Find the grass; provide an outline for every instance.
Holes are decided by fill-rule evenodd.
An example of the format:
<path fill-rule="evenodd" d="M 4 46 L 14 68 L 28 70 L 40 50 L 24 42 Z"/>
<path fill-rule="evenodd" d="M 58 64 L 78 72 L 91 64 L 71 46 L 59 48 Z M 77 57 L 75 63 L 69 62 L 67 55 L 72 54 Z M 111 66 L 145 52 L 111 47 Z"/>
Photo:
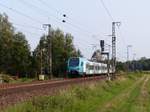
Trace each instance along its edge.
<path fill-rule="evenodd" d="M 25 78 L 18 78 L 17 80 L 13 80 L 8 83 L 14 84 L 21 83 L 29 83 L 34 81 L 35 80 L 37 79 Z"/>
<path fill-rule="evenodd" d="M 137 97 L 142 97 L 141 92 L 142 89 L 146 89 L 147 92 L 148 90 L 148 98 L 150 97 L 150 88 L 148 88 L 150 84 L 148 80 L 146 84 L 146 88 L 142 88 L 143 82 L 148 76 L 143 76 L 139 73 L 137 74 L 133 74 L 117 79 L 119 80 L 111 81 L 104 81 L 87 84 L 85 84 L 78 86 L 72 86 L 72 89 L 65 90 L 59 91 L 61 92 L 57 95 L 53 96 L 47 96 L 34 98 L 30 101 L 20 104 L 18 104 L 5 110 L 5 112 L 104 112 L 123 112 L 131 112 L 132 110 L 136 110 L 136 106 L 134 109 L 134 104 L 138 101 L 135 99 L 142 99 Z M 147 103 L 148 109 L 150 109 L 150 102 L 148 99 Z"/>
<path fill-rule="evenodd" d="M 33 78 L 25 78 L 27 77 L 21 78 L 13 77 L 13 76 L 6 74 L 0 74 L 0 78 L 4 81 L 1 82 L 6 83 L 14 84 L 19 83 L 27 83 L 31 82 L 38 79 Z"/>

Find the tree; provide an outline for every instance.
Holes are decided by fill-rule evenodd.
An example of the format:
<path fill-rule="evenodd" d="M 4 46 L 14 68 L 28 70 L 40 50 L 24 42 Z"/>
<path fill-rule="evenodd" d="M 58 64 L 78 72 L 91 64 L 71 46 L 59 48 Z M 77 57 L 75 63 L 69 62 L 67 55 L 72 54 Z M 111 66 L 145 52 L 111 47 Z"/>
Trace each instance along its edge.
<path fill-rule="evenodd" d="M 80 50 L 76 50 L 73 44 L 73 37 L 72 35 L 67 33 L 68 34 L 65 34 L 59 29 L 55 30 L 54 30 L 51 32 L 52 36 L 51 34 L 52 42 L 52 60 L 53 64 L 52 62 L 53 70 L 53 75 L 57 77 L 60 76 L 58 77 L 63 77 L 66 71 L 67 64 L 67 60 L 71 57 L 74 57 L 81 56 L 81 54 Z M 49 73 L 47 72 L 48 68 L 47 57 L 48 53 L 48 38 L 47 38 L 44 36 L 42 36 L 40 41 L 37 47 L 34 52 L 35 52 L 36 56 L 36 58 L 38 58 L 39 59 L 39 63 L 40 63 L 40 48 L 45 49 L 42 54 L 43 56 L 42 55 L 43 70 L 45 73 Z M 39 69 L 38 70 L 39 72 Z"/>
<path fill-rule="evenodd" d="M 11 65 L 12 65 L 11 61 L 12 59 L 11 55 L 12 51 L 13 40 L 14 28 L 13 28 L 11 23 L 8 20 L 8 16 L 5 14 L 1 15 L 3 14 L 0 14 L 0 71 L 5 73 L 6 71 L 6 73 L 11 70 Z"/>
<path fill-rule="evenodd" d="M 12 54 L 12 65 L 13 63 L 12 67 L 13 71 L 12 69 L 13 72 L 11 73 L 16 74 L 27 75 L 29 71 L 29 67 L 31 63 L 30 57 L 31 58 L 30 48 L 28 43 L 26 39 L 25 40 L 25 35 L 20 32 L 18 32 L 18 33 L 14 35 L 13 41 Z"/>
<path fill-rule="evenodd" d="M 117 71 L 126 71 L 126 64 L 122 62 L 117 62 L 116 69 L 117 67 Z"/>
<path fill-rule="evenodd" d="M 22 32 L 15 33 L 14 28 L 10 22 L 8 20 L 8 16 L 5 14 L 0 14 L 0 72 L 4 72 L 5 73 L 15 75 L 19 73 L 23 76 L 26 74 L 27 74 L 28 68 L 30 63 L 30 59 L 29 58 L 31 57 L 30 52 L 30 48 L 28 43 L 25 37 Z"/>

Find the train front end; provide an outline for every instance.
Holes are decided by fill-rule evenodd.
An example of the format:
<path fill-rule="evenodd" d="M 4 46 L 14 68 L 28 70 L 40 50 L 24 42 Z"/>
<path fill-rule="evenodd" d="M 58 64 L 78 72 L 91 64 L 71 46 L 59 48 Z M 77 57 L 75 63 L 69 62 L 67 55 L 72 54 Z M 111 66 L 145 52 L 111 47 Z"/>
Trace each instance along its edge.
<path fill-rule="evenodd" d="M 68 61 L 67 73 L 69 77 L 78 77 L 82 75 L 83 73 L 83 67 L 81 65 L 81 59 L 78 57 L 74 57 L 76 58 L 70 58 Z"/>

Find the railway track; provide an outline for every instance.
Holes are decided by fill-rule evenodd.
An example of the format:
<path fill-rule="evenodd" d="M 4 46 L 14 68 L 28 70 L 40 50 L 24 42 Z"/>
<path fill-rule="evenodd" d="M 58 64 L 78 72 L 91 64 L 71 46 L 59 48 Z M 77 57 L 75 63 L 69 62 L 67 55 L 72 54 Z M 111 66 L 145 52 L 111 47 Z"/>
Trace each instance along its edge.
<path fill-rule="evenodd" d="M 89 77 L 81 78 L 70 79 L 56 80 L 42 81 L 30 83 L 22 84 L 4 84 L 0 85 L 0 108 L 3 108 L 8 106 L 11 105 L 28 100 L 36 96 L 50 95 L 54 95 L 55 94 L 59 91 L 63 89 L 65 89 L 71 85 L 75 84 L 79 84 L 91 81 L 96 81 L 104 79 L 106 79 L 106 76 L 97 76 L 93 77 Z"/>
<path fill-rule="evenodd" d="M 32 83 L 24 83 L 10 84 L 0 84 L 0 90 L 4 90 L 11 89 L 19 88 L 17 89 L 24 87 L 28 87 L 37 86 L 50 84 L 65 83 L 71 82 L 86 81 L 94 80 L 103 79 L 107 77 L 105 76 L 96 76 L 94 77 L 90 77 L 80 78 L 76 78 L 72 79 L 74 78 L 70 79 L 62 79 L 58 80 L 60 79 L 54 80 L 40 81 L 30 82 Z"/>

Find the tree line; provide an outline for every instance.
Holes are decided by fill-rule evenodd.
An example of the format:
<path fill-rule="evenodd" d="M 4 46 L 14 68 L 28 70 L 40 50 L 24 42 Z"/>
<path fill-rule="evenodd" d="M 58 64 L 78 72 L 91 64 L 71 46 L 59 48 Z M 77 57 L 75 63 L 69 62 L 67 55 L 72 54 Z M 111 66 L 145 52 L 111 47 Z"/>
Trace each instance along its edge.
<path fill-rule="evenodd" d="M 150 59 L 145 57 L 142 57 L 142 58 L 138 60 L 134 60 L 125 62 L 117 62 L 117 70 L 120 71 L 150 71 Z"/>
<path fill-rule="evenodd" d="M 48 74 L 48 47 L 49 41 L 47 36 L 46 35 L 42 35 L 38 44 L 34 51 L 32 51 L 28 42 L 25 35 L 21 32 L 16 32 L 11 22 L 9 22 L 8 16 L 5 14 L 0 14 L 0 73 L 3 73 L 12 75 L 16 75 L 20 77 L 34 77 L 39 74 L 41 73 L 41 66 L 42 68 L 42 73 L 44 74 Z M 63 33 L 60 29 L 56 29 L 55 31 L 54 28 L 51 32 L 52 44 L 52 56 L 53 76 L 56 77 L 61 77 L 65 74 L 67 65 L 67 61 L 69 57 L 73 57 L 82 56 L 80 50 L 75 48 L 74 44 L 73 43 L 73 37 L 71 34 L 67 33 L 68 34 Z"/>

